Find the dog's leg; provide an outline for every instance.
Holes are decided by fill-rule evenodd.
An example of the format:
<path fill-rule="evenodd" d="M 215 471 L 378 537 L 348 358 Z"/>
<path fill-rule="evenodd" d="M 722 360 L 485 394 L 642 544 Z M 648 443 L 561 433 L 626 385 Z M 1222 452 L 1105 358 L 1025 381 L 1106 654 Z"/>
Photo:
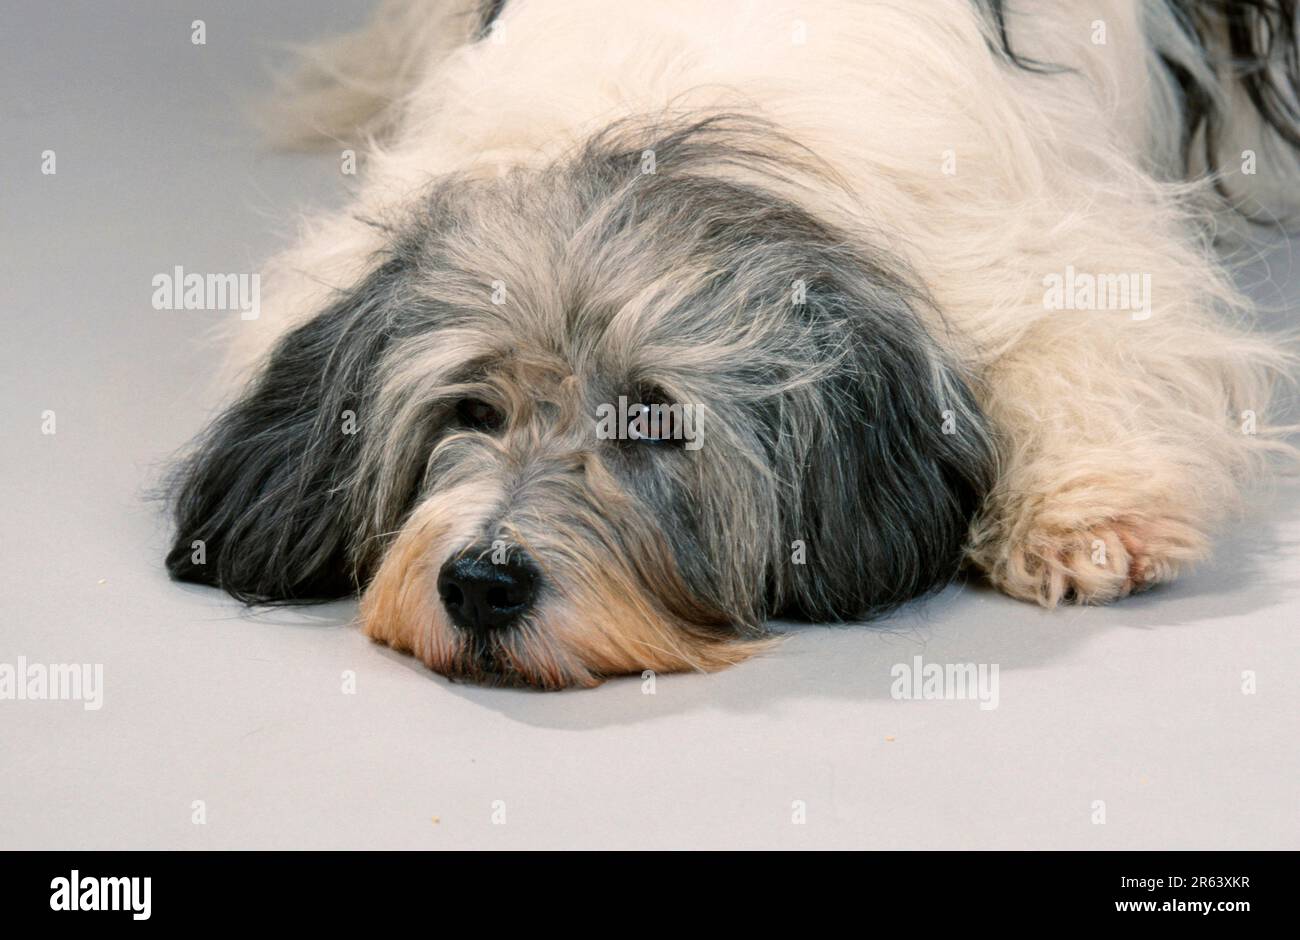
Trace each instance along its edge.
<path fill-rule="evenodd" d="M 1287 449 L 1263 425 L 1273 375 L 1286 359 L 1269 344 L 1191 312 L 1156 308 L 1146 320 L 1118 311 L 1055 311 L 1036 320 L 988 371 L 985 406 L 1002 439 L 1001 476 L 972 530 L 969 558 L 1005 593 L 1051 607 L 1061 602 L 1104 603 L 1176 576 L 1185 566 L 1206 556 L 1213 525 L 1238 502 L 1242 486 L 1267 453 Z"/>

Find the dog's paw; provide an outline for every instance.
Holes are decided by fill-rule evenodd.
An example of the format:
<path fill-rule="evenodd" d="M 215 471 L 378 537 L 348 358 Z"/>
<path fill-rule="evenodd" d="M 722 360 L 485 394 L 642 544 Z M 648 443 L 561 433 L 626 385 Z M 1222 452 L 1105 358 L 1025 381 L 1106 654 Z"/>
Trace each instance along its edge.
<path fill-rule="evenodd" d="M 995 563 L 985 567 L 991 582 L 1000 590 L 1019 599 L 1031 601 L 1050 608 L 1064 602 L 1102 605 L 1177 577 L 1182 569 L 1206 555 L 1206 540 L 1202 534 L 1184 523 L 1136 516 L 1078 525 L 1031 524 L 1019 537 L 1005 544 Z"/>

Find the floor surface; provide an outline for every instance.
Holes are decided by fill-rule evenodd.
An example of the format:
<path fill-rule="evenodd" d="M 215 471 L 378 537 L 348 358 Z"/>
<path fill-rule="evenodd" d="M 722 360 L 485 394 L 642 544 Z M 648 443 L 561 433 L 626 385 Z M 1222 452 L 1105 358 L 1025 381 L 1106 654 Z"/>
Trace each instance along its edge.
<path fill-rule="evenodd" d="M 158 506 L 146 499 L 168 457 L 198 429 L 214 403 L 206 384 L 220 352 L 203 340 L 219 313 L 154 310 L 151 278 L 180 264 L 190 271 L 250 271 L 291 236 L 294 211 L 342 199 L 337 158 L 265 153 L 240 108 L 263 87 L 279 41 L 306 39 L 360 21 L 367 6 L 300 1 L 4 2 L 0 22 L 0 599 L 0 662 L 103 664 L 102 708 L 71 701 L 0 701 L 0 848 L 535 848 L 539 847 L 1300 848 L 1300 520 L 1293 487 L 1282 486 L 1221 540 L 1215 560 L 1172 586 L 1107 609 L 1038 610 L 977 587 L 957 587 L 872 626 L 797 629 L 777 652 L 721 675 L 661 676 L 651 693 L 634 677 L 591 690 L 547 695 L 455 685 L 366 640 L 354 625 L 355 603 L 254 616 L 214 590 L 170 583 L 160 565 L 168 534 Z M 998 665 L 998 707 L 982 709 L 976 700 L 900 700 L 891 696 L 893 667 L 922 662 Z M 1258 298 L 1283 316 L 1300 305 L 1300 265 L 1280 242 L 1242 275 Z M 192 20 L 206 20 L 207 45 L 190 43 Z M 55 151 L 56 174 L 41 173 L 45 150 Z M 52 410 L 56 433 L 41 433 Z"/>

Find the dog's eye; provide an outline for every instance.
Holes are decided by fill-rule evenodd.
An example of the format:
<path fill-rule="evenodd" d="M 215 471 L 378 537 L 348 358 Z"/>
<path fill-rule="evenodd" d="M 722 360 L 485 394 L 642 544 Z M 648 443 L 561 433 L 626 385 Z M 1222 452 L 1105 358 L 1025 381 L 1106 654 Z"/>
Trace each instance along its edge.
<path fill-rule="evenodd" d="M 501 412 L 487 403 L 477 399 L 461 399 L 456 406 L 456 415 L 461 424 L 469 428 L 482 431 L 495 431 L 503 425 L 503 416 Z"/>
<path fill-rule="evenodd" d="M 640 403 L 629 406 L 626 431 L 627 439 L 654 445 L 682 443 L 683 435 L 681 406 L 672 407 L 661 394 L 650 394 Z"/>

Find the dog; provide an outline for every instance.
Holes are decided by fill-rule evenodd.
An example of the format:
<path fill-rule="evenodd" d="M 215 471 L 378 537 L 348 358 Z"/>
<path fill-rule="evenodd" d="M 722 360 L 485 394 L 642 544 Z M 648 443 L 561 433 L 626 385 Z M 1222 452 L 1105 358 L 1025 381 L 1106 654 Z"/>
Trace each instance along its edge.
<path fill-rule="evenodd" d="M 769 617 L 833 621 L 874 618 L 973 569 L 1006 594 L 1044 605 L 1109 602 L 1170 579 L 1207 554 L 1214 529 L 1289 443 L 1271 411 L 1293 363 L 1285 343 L 1256 330 L 1213 245 L 1293 209 L 1300 175 L 1300 88 L 1294 0 L 1021 0 L 563 0 L 387 0 L 360 32 L 307 47 L 264 113 L 284 140 L 361 153 L 361 179 L 347 210 L 310 219 L 299 242 L 268 266 L 261 317 L 233 328 L 231 401 L 178 464 L 174 496 L 176 539 L 166 561 L 174 578 L 214 585 L 249 603 L 308 602 L 360 593 L 364 633 L 455 679 L 556 689 L 644 671 L 719 670 L 769 646 Z"/>

